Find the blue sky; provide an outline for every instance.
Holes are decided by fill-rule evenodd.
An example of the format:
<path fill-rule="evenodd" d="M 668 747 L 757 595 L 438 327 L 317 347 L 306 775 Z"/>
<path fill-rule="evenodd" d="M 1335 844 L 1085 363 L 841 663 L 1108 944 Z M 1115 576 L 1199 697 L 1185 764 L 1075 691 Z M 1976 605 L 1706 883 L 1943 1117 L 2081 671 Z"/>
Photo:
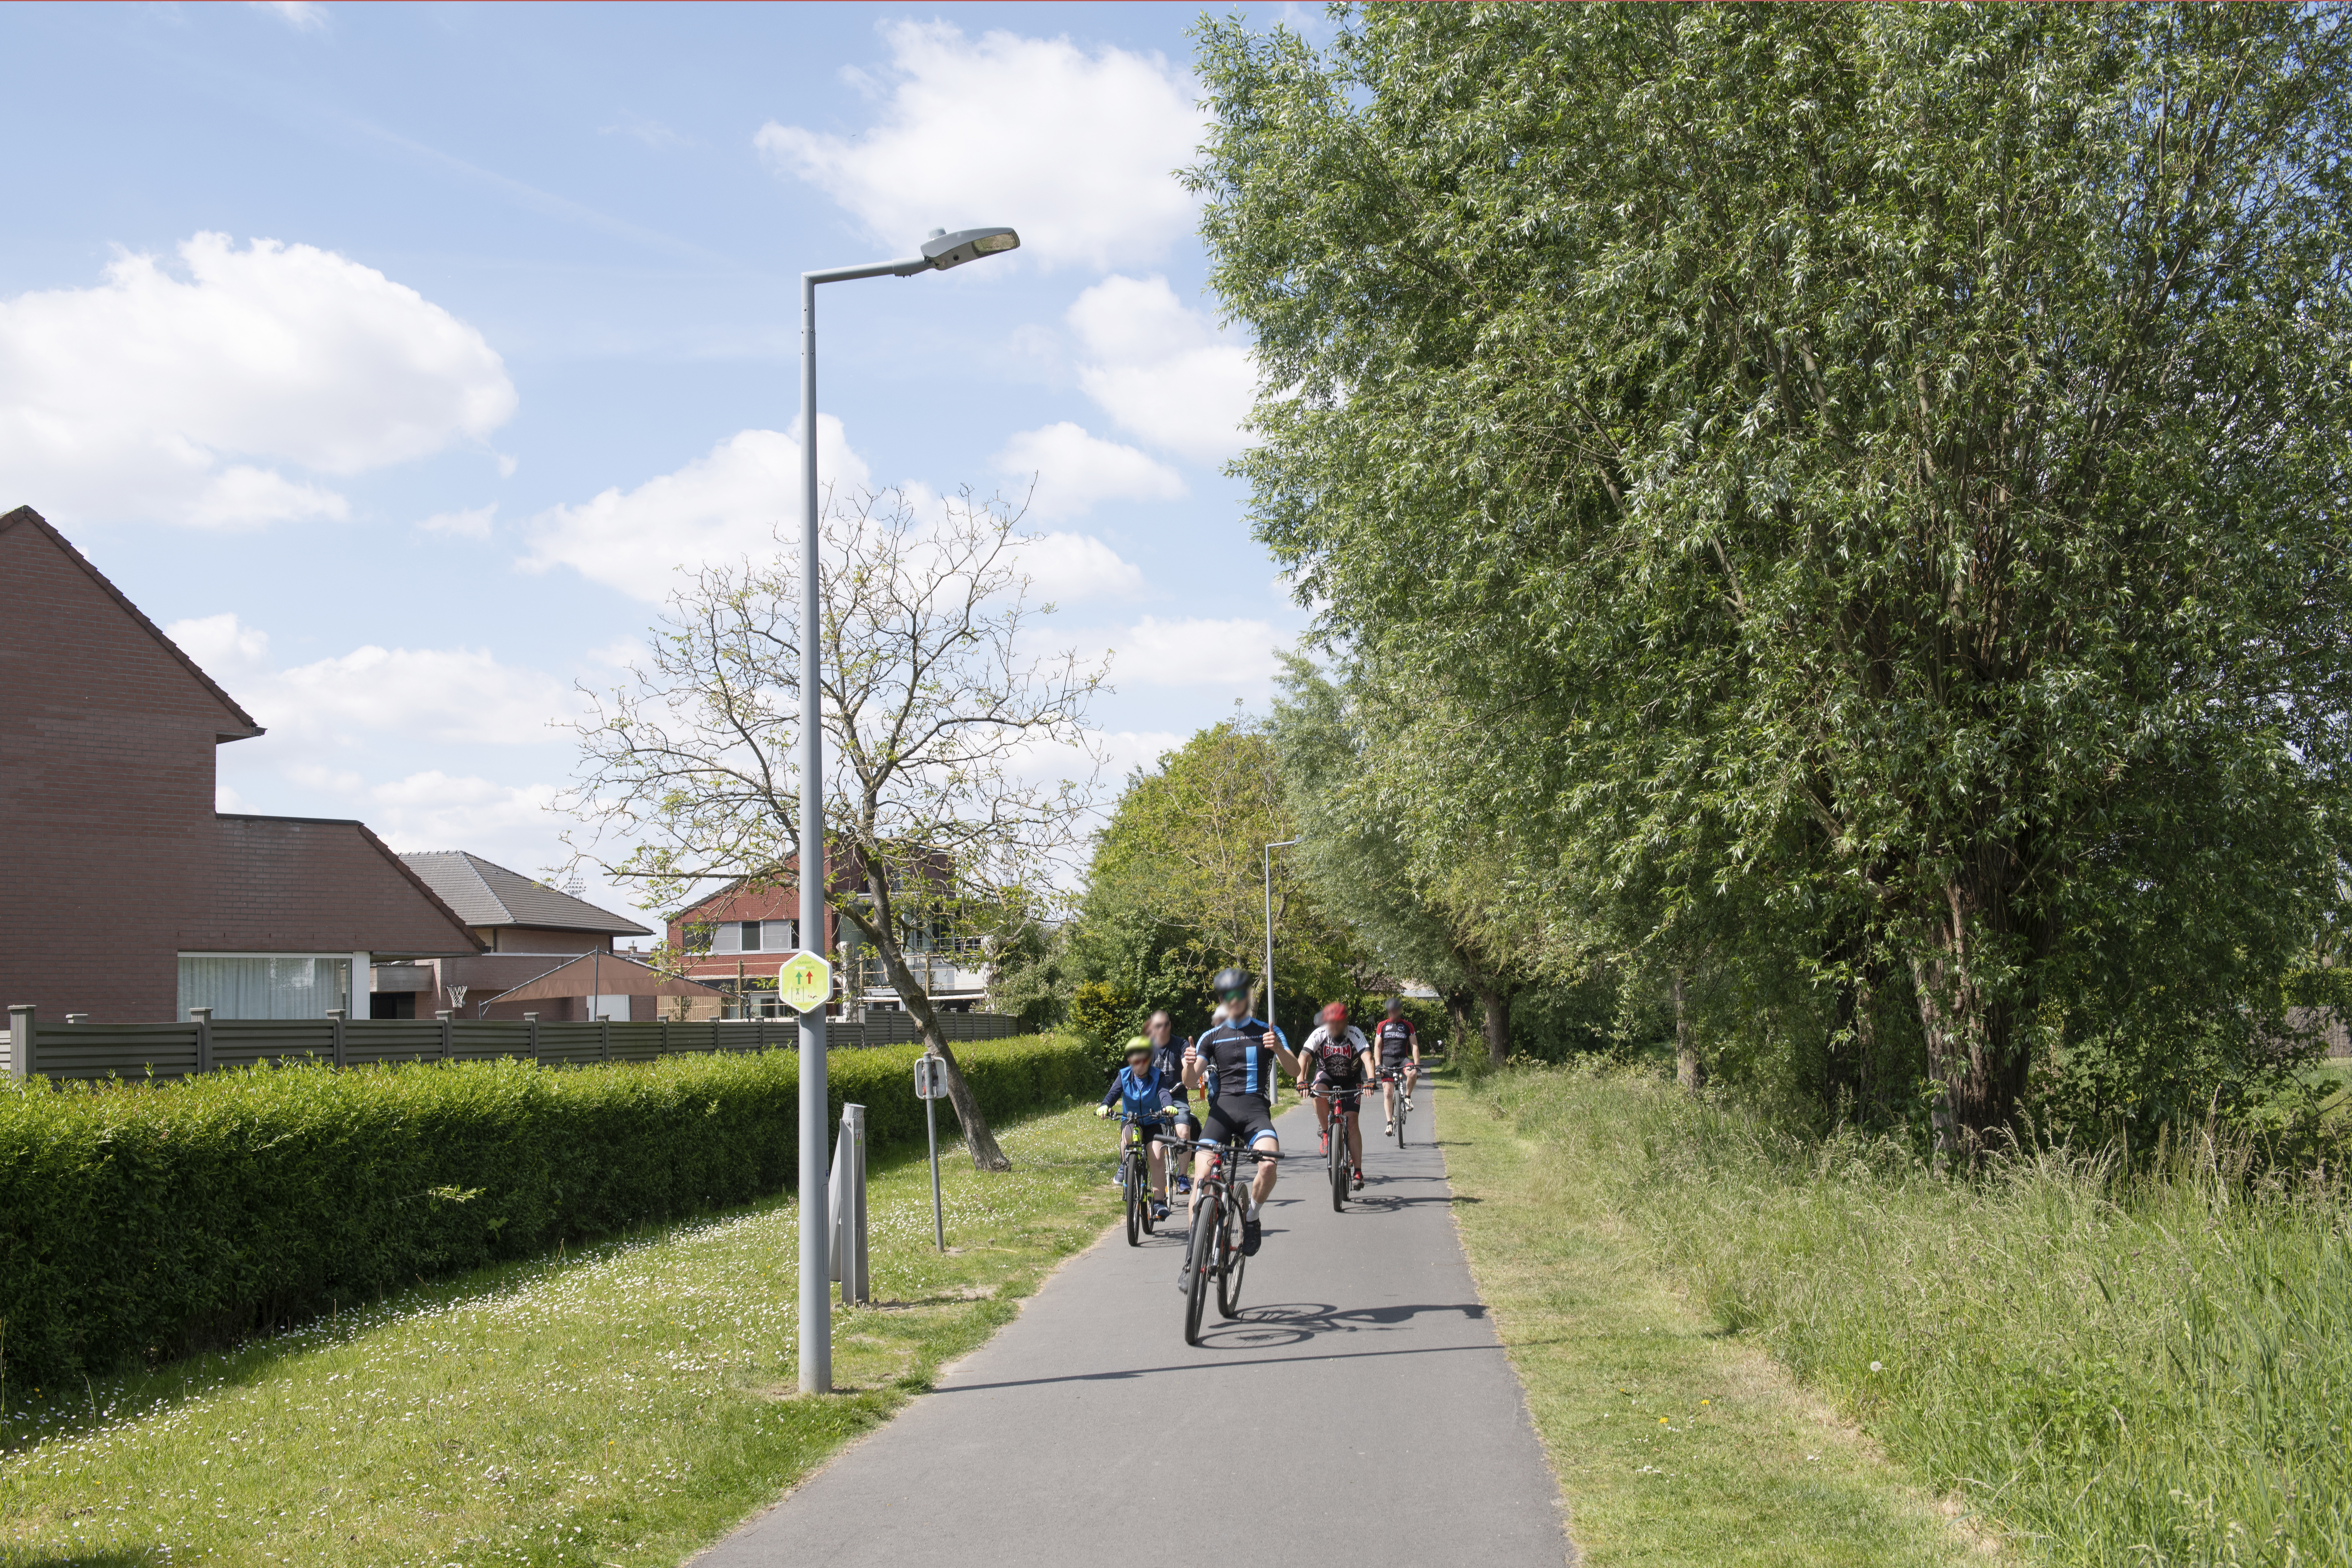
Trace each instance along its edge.
<path fill-rule="evenodd" d="M 840 422 L 819 447 L 835 479 L 948 489 L 1037 486 L 1031 526 L 1055 538 L 1034 560 L 1066 641 L 1113 652 L 1115 691 L 1094 710 L 1116 773 L 1266 691 L 1274 652 L 1303 626 L 1220 468 L 1237 449 L 1251 380 L 1244 345 L 1217 330 L 1190 201 L 1171 176 L 1199 139 L 1186 5 L 391 6 L 204 5 L 0 8 L 16 153 L 0 170 L 10 242 L 0 249 L 0 507 L 34 504 L 272 730 L 221 751 L 224 809 L 364 818 L 398 848 L 467 848 L 534 873 L 561 856 L 550 803 L 574 766 L 559 719 L 575 680 L 606 687 L 656 616 L 673 566 L 754 551 L 795 503 L 798 271 L 908 253 L 931 226 L 1013 224 L 1022 251 L 945 274 L 827 287 L 821 297 L 822 410 Z"/>

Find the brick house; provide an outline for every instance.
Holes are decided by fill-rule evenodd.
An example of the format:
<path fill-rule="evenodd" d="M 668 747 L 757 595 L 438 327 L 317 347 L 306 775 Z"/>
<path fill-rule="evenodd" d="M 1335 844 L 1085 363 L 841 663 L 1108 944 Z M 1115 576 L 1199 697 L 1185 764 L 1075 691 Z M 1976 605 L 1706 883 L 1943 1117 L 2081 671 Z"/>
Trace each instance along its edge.
<path fill-rule="evenodd" d="M 445 1008 L 469 1017 L 519 1018 L 530 1011 L 545 1020 L 654 1019 L 654 996 L 624 992 L 625 966 L 614 969 L 614 984 L 604 993 L 509 1003 L 491 1000 L 582 955 L 614 954 L 616 936 L 651 936 L 652 929 L 468 852 L 405 853 L 400 858 L 467 924 L 483 951 L 475 954 L 376 966 L 370 1015 L 380 1017 L 429 1016 Z"/>
<path fill-rule="evenodd" d="M 0 521 L 0 1005 L 34 1004 L 49 1019 L 79 1013 L 100 1022 L 165 1021 L 208 1005 L 218 1017 L 316 1016 L 333 1006 L 367 1016 L 370 968 L 380 959 L 473 955 L 484 947 L 462 919 L 361 822 L 217 813 L 215 808 L 216 746 L 261 736 L 263 729 L 35 510 L 21 507 Z"/>
<path fill-rule="evenodd" d="M 776 994 L 776 976 L 783 962 L 800 949 L 797 888 L 737 880 L 669 916 L 667 938 L 670 952 L 688 955 L 682 971 L 688 977 L 730 994 L 729 1016 L 775 1016 L 783 1014 Z M 975 941 L 934 941 L 918 931 L 908 935 L 905 957 L 921 976 L 935 1008 L 965 1013 L 983 1004 L 987 984 L 987 967 Z M 859 943 L 845 949 L 856 933 L 828 907 L 823 952 L 835 963 L 835 998 L 828 1014 L 863 1017 L 868 1010 L 896 1010 L 903 1006 L 877 955 Z"/>

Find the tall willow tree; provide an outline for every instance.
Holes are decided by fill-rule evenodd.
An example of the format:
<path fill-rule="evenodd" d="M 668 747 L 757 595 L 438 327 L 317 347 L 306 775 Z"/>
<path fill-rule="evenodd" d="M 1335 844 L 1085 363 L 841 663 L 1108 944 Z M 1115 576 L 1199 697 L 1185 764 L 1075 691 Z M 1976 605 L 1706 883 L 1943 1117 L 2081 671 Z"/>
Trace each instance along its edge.
<path fill-rule="evenodd" d="M 2114 1093 L 2147 1094 L 2182 1030 L 2231 1039 L 2230 1062 L 2259 1065 L 2275 1035 L 2276 980 L 2328 890 L 2347 691 L 2347 53 L 2343 15 L 2330 7 L 1373 7 L 1318 55 L 1292 34 L 1205 25 L 1200 55 L 1215 122 L 1196 181 L 1224 306 L 1255 337 L 1263 381 L 1247 472 L 1259 529 L 1360 659 L 1446 691 L 1496 817 L 1551 824 L 1550 871 L 1583 887 L 1663 886 L 1662 925 L 1724 898 L 1768 910 L 1792 958 L 1859 996 L 1907 995 L 1927 1044 L 1940 1144 L 1966 1151 L 2012 1119 L 2033 1068 L 2101 1039 L 2126 1058 Z"/>

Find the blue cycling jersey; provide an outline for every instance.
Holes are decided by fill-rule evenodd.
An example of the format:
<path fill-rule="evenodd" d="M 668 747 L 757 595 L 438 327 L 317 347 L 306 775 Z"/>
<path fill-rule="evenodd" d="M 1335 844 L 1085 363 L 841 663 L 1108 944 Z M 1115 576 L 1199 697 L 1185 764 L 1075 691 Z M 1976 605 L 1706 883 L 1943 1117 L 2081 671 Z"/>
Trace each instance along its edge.
<path fill-rule="evenodd" d="M 1121 1068 L 1103 1099 L 1103 1105 L 1120 1100 L 1124 1113 L 1144 1120 L 1156 1121 L 1161 1119 L 1163 1107 L 1171 1096 L 1168 1085 L 1154 1069 L 1139 1076 L 1132 1067 Z"/>

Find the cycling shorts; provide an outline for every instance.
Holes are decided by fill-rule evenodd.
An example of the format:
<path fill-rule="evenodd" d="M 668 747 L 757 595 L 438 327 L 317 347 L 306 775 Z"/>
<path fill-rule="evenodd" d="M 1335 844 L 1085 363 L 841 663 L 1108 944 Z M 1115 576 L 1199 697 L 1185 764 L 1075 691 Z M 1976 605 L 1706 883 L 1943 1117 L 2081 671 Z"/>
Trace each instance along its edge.
<path fill-rule="evenodd" d="M 1261 1142 L 1274 1141 L 1276 1137 L 1268 1104 L 1265 1100 L 1251 1096 L 1220 1098 L 1212 1104 L 1202 1127 L 1202 1142 L 1236 1147 L 1254 1147 Z"/>
<path fill-rule="evenodd" d="M 1401 1047 L 1392 1047 L 1384 1048 L 1381 1063 L 1383 1071 L 1400 1071 L 1412 1064 L 1412 1047 L 1408 1045 Z"/>

